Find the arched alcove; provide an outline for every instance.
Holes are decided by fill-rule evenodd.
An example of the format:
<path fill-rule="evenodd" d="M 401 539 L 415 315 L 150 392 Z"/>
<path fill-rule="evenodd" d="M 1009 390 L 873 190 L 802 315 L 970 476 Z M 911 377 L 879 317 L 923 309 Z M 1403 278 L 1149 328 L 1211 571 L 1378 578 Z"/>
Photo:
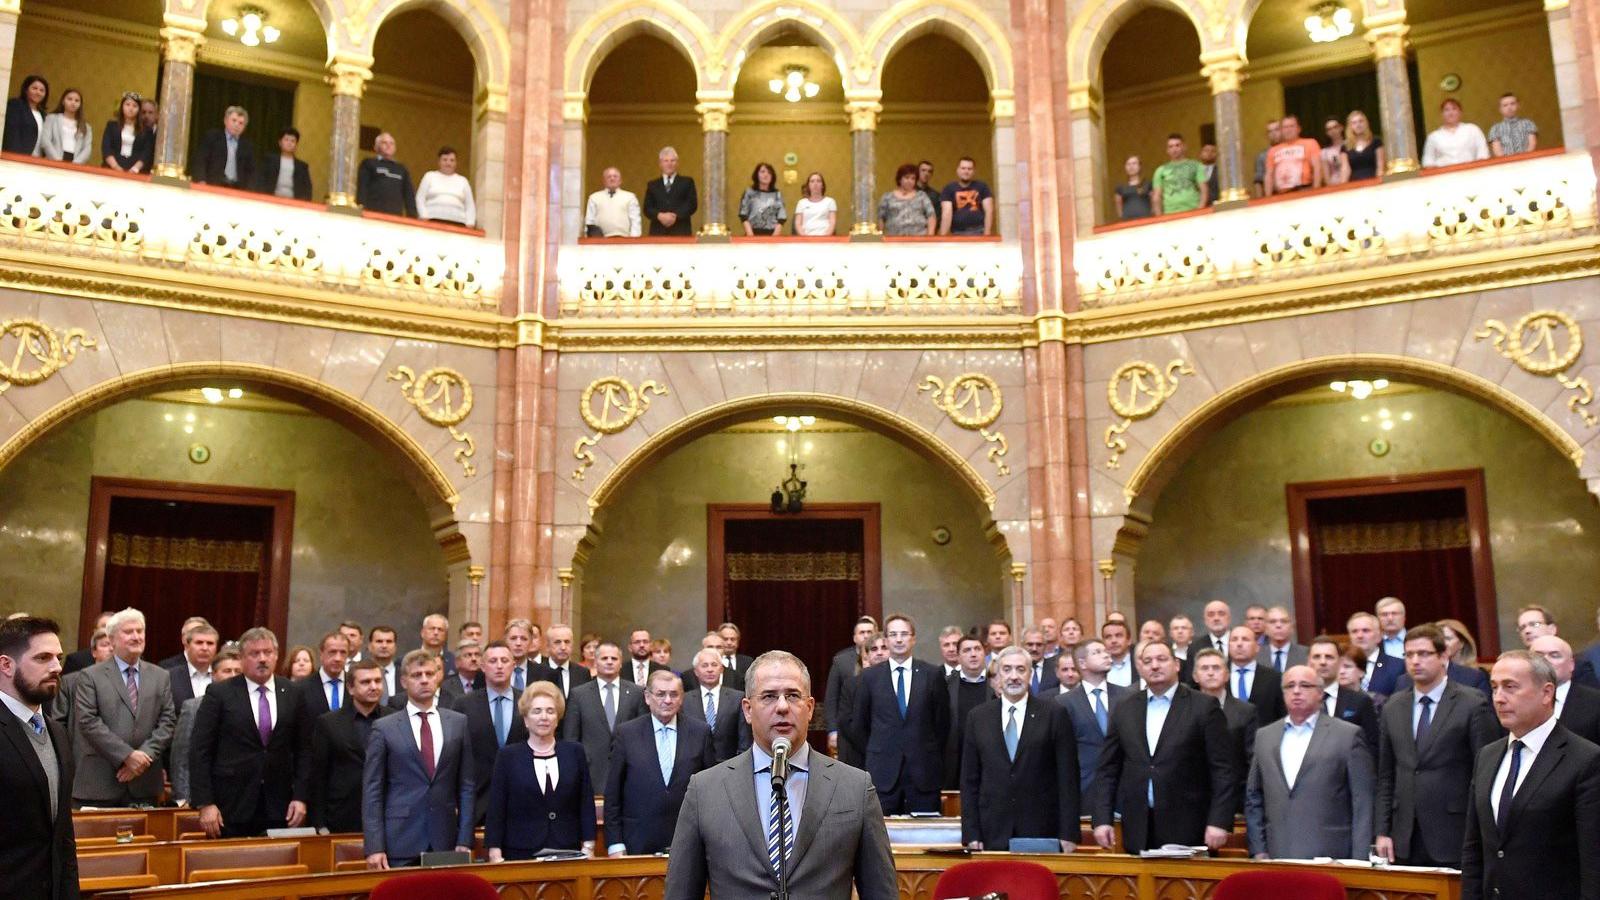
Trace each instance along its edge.
<path fill-rule="evenodd" d="M 702 133 L 694 111 L 696 78 L 692 63 L 675 44 L 657 32 L 647 29 L 614 45 L 598 65 L 588 89 L 589 108 L 584 133 L 583 162 L 583 186 L 579 194 L 580 207 L 587 194 L 601 187 L 603 170 L 616 166 L 622 174 L 624 188 L 635 193 L 643 204 L 644 184 L 660 175 L 656 159 L 661 148 L 670 145 L 678 151 L 680 171 L 699 180 L 704 156 Z"/>
<path fill-rule="evenodd" d="M 388 132 L 396 138 L 396 158 L 409 169 L 414 185 L 427 172 L 437 168 L 438 151 L 447 146 L 457 151 L 457 171 L 473 179 L 475 192 L 484 191 L 483 178 L 473 177 L 481 168 L 474 132 L 475 84 L 481 83 L 472 51 L 454 24 L 430 7 L 413 7 L 385 18 L 374 39 L 372 77 L 361 104 L 362 151 L 372 151 L 371 139 L 378 132 Z"/>
<path fill-rule="evenodd" d="M 1158 166 L 1167 161 L 1165 149 L 1169 133 L 1183 134 L 1190 158 L 1197 157 L 1205 135 L 1211 134 L 1214 117 L 1205 81 L 1199 77 L 1200 36 L 1187 16 L 1166 5 L 1149 5 L 1131 14 L 1110 38 L 1101 57 L 1100 80 L 1104 106 L 1104 170 L 1096 174 L 1098 221 L 1116 222 L 1114 191 L 1127 181 L 1124 166 L 1130 156 L 1139 155 L 1142 166 L 1141 180 L 1149 182 Z M 1160 53 L 1151 53 L 1152 46 L 1162 48 Z"/>
<path fill-rule="evenodd" d="M 976 165 L 976 178 L 994 187 L 997 180 L 994 150 L 994 132 L 989 112 L 989 87 L 980 64 L 962 44 L 936 31 L 905 42 L 889 56 L 881 75 L 883 112 L 880 117 L 876 141 L 876 185 L 880 193 L 894 189 L 894 174 L 899 164 L 917 164 L 925 158 L 935 166 L 930 186 L 937 192 L 954 179 L 956 163 L 961 156 L 972 156 Z"/>

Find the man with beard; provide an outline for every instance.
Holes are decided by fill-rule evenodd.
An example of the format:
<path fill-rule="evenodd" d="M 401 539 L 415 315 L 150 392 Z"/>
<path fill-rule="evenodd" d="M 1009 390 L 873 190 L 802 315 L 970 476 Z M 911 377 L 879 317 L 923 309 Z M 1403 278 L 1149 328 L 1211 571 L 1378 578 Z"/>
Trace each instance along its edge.
<path fill-rule="evenodd" d="M 0 623 L 0 730 L 0 795 L 7 799 L 10 813 L 0 818 L 0 896 L 22 900 L 74 900 L 79 896 L 75 841 L 71 818 L 71 786 L 75 768 L 64 728 L 44 715 L 44 705 L 54 700 L 60 686 L 62 649 L 57 623 L 49 619 L 22 617 Z"/>

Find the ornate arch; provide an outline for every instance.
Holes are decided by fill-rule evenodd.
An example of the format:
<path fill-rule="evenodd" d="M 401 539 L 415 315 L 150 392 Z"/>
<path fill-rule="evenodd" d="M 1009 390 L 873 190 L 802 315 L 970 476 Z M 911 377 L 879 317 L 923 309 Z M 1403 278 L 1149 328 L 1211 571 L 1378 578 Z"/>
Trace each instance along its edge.
<path fill-rule="evenodd" d="M 1104 0 L 1088 5 L 1069 27 L 1067 41 L 1068 81 L 1074 87 L 1092 85 L 1098 81 L 1101 58 L 1112 37 L 1125 22 L 1139 11 L 1156 5 L 1182 13 L 1196 29 L 1203 53 L 1227 43 L 1229 18 L 1220 3 L 1204 11 L 1198 8 L 1200 0 Z"/>
<path fill-rule="evenodd" d="M 474 58 L 480 91 L 503 95 L 508 86 L 511 54 L 509 38 L 505 25 L 492 5 L 485 0 L 364 0 L 341 19 L 330 43 L 331 49 L 371 59 L 376 36 L 383 23 L 396 14 L 416 8 L 426 8 L 449 22 L 466 42 Z"/>
<path fill-rule="evenodd" d="M 749 51 L 760 45 L 770 32 L 786 23 L 797 24 L 810 32 L 835 61 L 847 92 L 866 85 L 871 79 L 870 65 L 864 56 L 861 38 L 850 23 L 835 11 L 812 0 L 766 0 L 747 8 L 728 23 L 719 36 L 714 50 L 707 62 L 707 84 L 731 91 Z"/>
<path fill-rule="evenodd" d="M 649 33 L 663 38 L 683 52 L 694 69 L 697 88 L 704 87 L 706 66 L 714 41 L 712 33 L 694 13 L 674 0 L 660 0 L 650 5 L 643 5 L 631 0 L 619 0 L 586 20 L 574 34 L 567 48 L 564 64 L 564 90 L 568 95 L 587 94 L 592 78 L 600 65 L 616 45 L 641 33 Z"/>
<path fill-rule="evenodd" d="M 887 61 L 902 44 L 928 33 L 935 32 L 951 38 L 965 47 L 984 71 L 991 92 L 1014 90 L 1014 69 L 1010 46 L 1004 31 L 983 11 L 966 0 L 903 0 L 877 18 L 863 40 L 867 63 L 870 67 L 870 88 L 881 91 L 882 75 Z"/>

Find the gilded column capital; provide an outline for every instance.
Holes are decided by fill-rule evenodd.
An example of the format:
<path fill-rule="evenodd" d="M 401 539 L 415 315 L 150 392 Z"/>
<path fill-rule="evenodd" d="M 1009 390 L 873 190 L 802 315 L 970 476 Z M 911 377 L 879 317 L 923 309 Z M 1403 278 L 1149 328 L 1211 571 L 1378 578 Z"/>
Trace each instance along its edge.
<path fill-rule="evenodd" d="M 854 132 L 865 131 L 876 131 L 879 116 L 883 109 L 881 104 L 875 99 L 853 99 L 846 102 L 845 107 L 850 123 L 850 131 Z"/>
<path fill-rule="evenodd" d="M 1247 62 L 1237 55 L 1205 62 L 1200 74 L 1209 81 L 1210 89 L 1213 95 L 1232 92 L 1239 92 L 1245 75 L 1244 70 Z"/>
<path fill-rule="evenodd" d="M 176 24 L 169 18 L 166 25 L 158 32 L 162 42 L 162 61 L 194 65 L 198 49 L 205 41 L 202 24 L 201 29 L 195 29 L 186 24 L 182 25 Z"/>
<path fill-rule="evenodd" d="M 370 67 L 372 61 L 368 59 L 359 59 L 348 57 L 336 57 L 328 66 L 327 82 L 332 86 L 332 91 L 335 96 L 349 96 L 359 99 L 364 95 L 365 85 L 374 77 Z"/>
<path fill-rule="evenodd" d="M 1405 53 L 1405 41 L 1410 28 L 1402 21 L 1367 28 L 1366 38 L 1372 48 L 1374 59 L 1403 58 Z"/>
<path fill-rule="evenodd" d="M 997 89 L 991 92 L 990 110 L 991 120 L 1014 119 L 1016 114 L 1015 96 L 1013 90 Z"/>
<path fill-rule="evenodd" d="M 695 107 L 703 132 L 726 132 L 729 128 L 728 120 L 733 110 L 733 105 L 731 101 L 721 100 L 699 102 Z"/>

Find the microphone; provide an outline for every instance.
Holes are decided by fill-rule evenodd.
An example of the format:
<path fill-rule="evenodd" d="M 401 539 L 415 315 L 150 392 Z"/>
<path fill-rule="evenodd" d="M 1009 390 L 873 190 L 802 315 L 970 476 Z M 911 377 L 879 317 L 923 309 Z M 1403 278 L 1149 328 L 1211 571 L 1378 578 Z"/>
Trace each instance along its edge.
<path fill-rule="evenodd" d="M 782 786 L 786 780 L 791 748 L 791 743 L 788 738 L 779 736 L 772 743 L 772 757 L 771 780 L 774 785 Z"/>

